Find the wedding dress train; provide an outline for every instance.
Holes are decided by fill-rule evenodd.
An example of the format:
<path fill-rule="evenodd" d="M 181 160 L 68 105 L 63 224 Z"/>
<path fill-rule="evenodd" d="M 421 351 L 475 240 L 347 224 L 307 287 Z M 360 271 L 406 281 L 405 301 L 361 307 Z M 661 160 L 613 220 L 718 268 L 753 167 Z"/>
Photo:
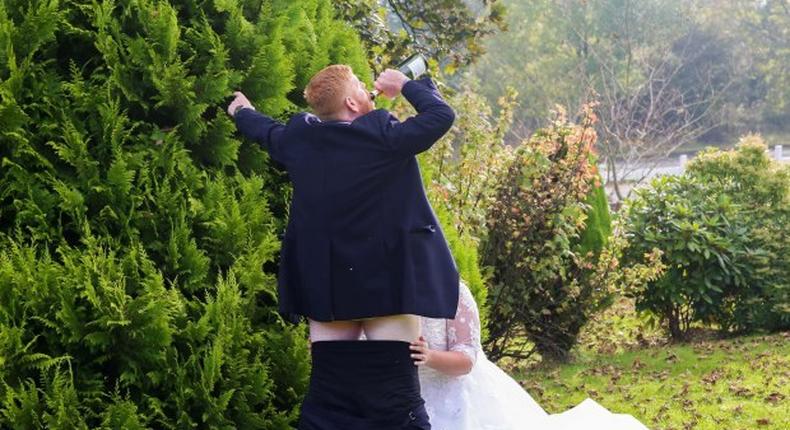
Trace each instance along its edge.
<path fill-rule="evenodd" d="M 516 381 L 484 356 L 480 343 L 479 317 L 477 307 L 469 289 L 462 283 L 460 288 L 459 307 L 455 320 L 422 318 L 422 333 L 431 350 L 458 351 L 468 355 L 474 363 L 471 373 L 460 377 L 449 376 L 424 366 L 419 369 L 421 389 L 433 430 L 649 430 L 631 415 L 612 413 L 591 399 L 587 399 L 578 405 L 562 413 L 548 415 Z"/>

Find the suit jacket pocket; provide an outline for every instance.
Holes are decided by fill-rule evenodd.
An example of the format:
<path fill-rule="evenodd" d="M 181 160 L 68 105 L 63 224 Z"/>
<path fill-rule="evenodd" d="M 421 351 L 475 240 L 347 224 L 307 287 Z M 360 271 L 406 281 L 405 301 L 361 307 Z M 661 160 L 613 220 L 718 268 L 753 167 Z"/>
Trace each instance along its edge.
<path fill-rule="evenodd" d="M 409 230 L 409 233 L 417 234 L 420 233 L 432 234 L 436 232 L 436 226 L 433 224 L 426 224 L 426 225 L 415 227 Z"/>

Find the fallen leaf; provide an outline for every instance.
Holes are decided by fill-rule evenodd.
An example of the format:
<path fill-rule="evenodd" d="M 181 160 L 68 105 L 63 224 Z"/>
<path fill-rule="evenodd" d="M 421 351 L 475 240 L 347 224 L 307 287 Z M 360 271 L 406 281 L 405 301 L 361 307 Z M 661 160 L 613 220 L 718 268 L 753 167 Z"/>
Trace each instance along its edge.
<path fill-rule="evenodd" d="M 785 399 L 786 396 L 782 394 L 777 392 L 774 392 L 766 396 L 764 400 L 769 403 L 776 404 L 781 401 Z"/>

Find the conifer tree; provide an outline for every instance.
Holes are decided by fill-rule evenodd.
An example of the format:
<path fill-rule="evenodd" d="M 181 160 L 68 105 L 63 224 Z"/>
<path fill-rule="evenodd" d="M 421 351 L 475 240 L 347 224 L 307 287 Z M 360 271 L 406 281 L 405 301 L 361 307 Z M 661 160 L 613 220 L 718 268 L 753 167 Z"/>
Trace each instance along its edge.
<path fill-rule="evenodd" d="M 585 203 L 588 207 L 585 222 L 585 227 L 580 236 L 579 243 L 579 250 L 581 254 L 585 254 L 589 252 L 598 255 L 607 243 L 612 232 L 611 218 L 607 196 L 599 176 L 596 183 L 590 191 Z"/>
<path fill-rule="evenodd" d="M 295 422 L 298 404 L 306 386 L 309 362 L 302 327 L 286 325 L 276 313 L 275 278 L 279 243 L 289 192 L 287 182 L 255 144 L 240 140 L 224 109 L 232 90 L 243 89 L 258 109 L 281 119 L 304 106 L 301 92 L 313 72 L 330 63 L 349 63 L 364 81 L 371 77 L 359 39 L 349 27 L 335 20 L 331 0 L 95 0 L 0 0 L 0 428 L 168 428 L 287 428 Z"/>

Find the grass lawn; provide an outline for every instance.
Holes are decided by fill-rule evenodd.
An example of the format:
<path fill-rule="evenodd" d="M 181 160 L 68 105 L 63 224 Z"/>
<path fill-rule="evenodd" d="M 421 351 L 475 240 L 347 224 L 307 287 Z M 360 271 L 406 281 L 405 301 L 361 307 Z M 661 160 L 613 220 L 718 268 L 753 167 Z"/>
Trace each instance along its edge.
<path fill-rule="evenodd" d="M 644 327 L 637 319 L 616 309 L 614 314 L 604 315 L 605 321 L 594 321 L 582 336 L 583 344 L 575 353 L 574 363 L 553 366 L 541 365 L 509 369 L 539 404 L 550 413 L 561 412 L 590 397 L 613 412 L 631 414 L 652 430 L 713 430 L 790 429 L 790 332 L 768 335 L 751 336 L 720 340 L 710 336 L 683 344 L 658 344 L 656 332 Z"/>
<path fill-rule="evenodd" d="M 520 376 L 527 391 L 550 413 L 561 412 L 590 397 L 614 412 L 632 414 L 652 430 L 689 429 L 711 430 L 726 429 L 768 429 L 785 430 L 790 428 L 790 332 L 778 335 L 746 337 L 731 340 L 705 341 L 689 345 L 654 347 L 611 355 L 592 354 L 578 357 L 575 363 L 551 368 L 533 368 Z"/>

